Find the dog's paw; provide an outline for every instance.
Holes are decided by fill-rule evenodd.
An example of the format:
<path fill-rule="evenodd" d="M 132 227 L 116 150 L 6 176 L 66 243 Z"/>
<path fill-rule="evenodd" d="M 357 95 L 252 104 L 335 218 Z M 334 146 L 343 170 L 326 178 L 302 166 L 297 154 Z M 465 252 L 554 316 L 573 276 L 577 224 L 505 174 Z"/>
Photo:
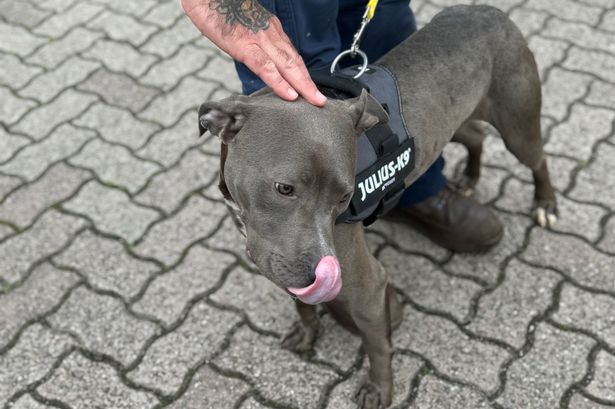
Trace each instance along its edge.
<path fill-rule="evenodd" d="M 533 213 L 536 223 L 540 226 L 544 228 L 549 228 L 553 227 L 557 221 L 557 207 L 555 201 L 543 201 L 535 204 Z"/>
<path fill-rule="evenodd" d="M 312 328 L 306 328 L 299 322 L 295 322 L 287 333 L 283 337 L 281 343 L 282 348 L 299 353 L 305 352 L 311 350 L 320 332 L 320 326 L 316 325 Z"/>
<path fill-rule="evenodd" d="M 354 399 L 357 404 L 357 409 L 384 409 L 390 405 L 391 401 L 391 393 L 386 393 L 380 388 L 369 380 L 362 384 L 355 394 Z"/>

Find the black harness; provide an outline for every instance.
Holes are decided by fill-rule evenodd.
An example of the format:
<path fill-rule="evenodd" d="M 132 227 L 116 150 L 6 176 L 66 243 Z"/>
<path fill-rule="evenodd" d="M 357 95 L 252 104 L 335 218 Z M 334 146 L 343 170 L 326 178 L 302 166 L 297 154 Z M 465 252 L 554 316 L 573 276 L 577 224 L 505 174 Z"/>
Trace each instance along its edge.
<path fill-rule="evenodd" d="M 404 189 L 404 179 L 413 169 L 415 165 L 414 138 L 410 135 L 401 113 L 401 100 L 396 79 L 387 68 L 377 65 L 369 65 L 364 74 L 357 79 L 353 78 L 361 67 L 349 67 L 333 74 L 323 71 L 310 71 L 312 78 L 326 97 L 337 99 L 346 99 L 359 96 L 364 88 L 382 105 L 390 118 L 388 124 L 378 124 L 360 135 L 357 142 L 357 152 L 355 190 L 348 208 L 337 218 L 336 223 L 352 223 L 361 221 L 367 226 L 394 207 L 400 199 Z"/>

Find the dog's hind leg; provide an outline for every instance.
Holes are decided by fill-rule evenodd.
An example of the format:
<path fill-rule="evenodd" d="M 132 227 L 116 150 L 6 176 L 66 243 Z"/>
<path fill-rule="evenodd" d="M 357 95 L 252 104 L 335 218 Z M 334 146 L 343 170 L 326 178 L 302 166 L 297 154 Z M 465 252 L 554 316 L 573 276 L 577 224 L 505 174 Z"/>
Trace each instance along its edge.
<path fill-rule="evenodd" d="M 304 352 L 310 350 L 313 346 L 320 333 L 320 324 L 315 305 L 309 305 L 295 299 L 296 307 L 300 320 L 294 323 L 289 331 L 283 338 L 281 344 L 283 348 L 296 352 Z"/>
<path fill-rule="evenodd" d="M 465 146 L 468 152 L 468 156 L 465 168 L 462 175 L 453 182 L 457 189 L 466 196 L 470 196 L 472 194 L 480 176 L 480 169 L 483 141 L 485 137 L 483 124 L 477 121 L 469 120 L 464 123 L 454 134 L 452 140 Z"/>
<path fill-rule="evenodd" d="M 501 77 L 506 79 L 494 85 L 490 93 L 490 104 L 488 116 L 488 120 L 500 133 L 508 150 L 532 171 L 535 186 L 534 199 L 534 216 L 537 223 L 543 227 L 553 226 L 557 219 L 557 209 L 555 193 L 550 180 L 546 158 L 544 154 L 540 122 L 541 98 L 541 86 L 533 56 L 530 50 L 525 47 L 522 57 L 517 62 L 516 66 L 507 67 L 506 77 L 503 73 Z"/>

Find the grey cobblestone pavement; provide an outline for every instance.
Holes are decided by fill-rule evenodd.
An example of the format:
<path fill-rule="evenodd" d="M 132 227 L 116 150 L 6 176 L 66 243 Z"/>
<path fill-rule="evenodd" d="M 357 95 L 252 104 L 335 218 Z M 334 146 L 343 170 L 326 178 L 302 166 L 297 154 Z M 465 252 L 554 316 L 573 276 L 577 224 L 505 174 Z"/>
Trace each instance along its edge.
<path fill-rule="evenodd" d="M 296 318 L 291 300 L 262 277 L 246 259 L 240 237 L 229 219 L 216 187 L 218 144 L 214 137 L 196 138 L 196 107 L 206 99 L 220 99 L 240 89 L 230 60 L 199 34 L 185 17 L 177 0 L 0 0 L 0 409 L 81 408 L 352 408 L 351 396 L 366 372 L 367 361 L 359 341 L 323 314 L 324 332 L 312 352 L 299 356 L 280 349 L 279 338 Z M 479 0 L 505 9 L 526 35 L 539 63 L 544 89 L 543 129 L 561 209 L 559 225 L 549 231 L 535 226 L 530 218 L 531 174 L 506 151 L 497 136 L 487 137 L 483 174 L 475 197 L 495 209 L 507 229 L 503 241 L 486 255 L 451 254 L 404 226 L 379 222 L 368 231 L 372 250 L 387 268 L 404 302 L 404 324 L 394 334 L 395 408 L 615 409 L 615 7 L 615 0 Z M 413 0 L 420 26 L 456 0 Z M 453 176 L 464 158 L 463 148 L 453 145 L 446 148 L 447 172 Z"/>

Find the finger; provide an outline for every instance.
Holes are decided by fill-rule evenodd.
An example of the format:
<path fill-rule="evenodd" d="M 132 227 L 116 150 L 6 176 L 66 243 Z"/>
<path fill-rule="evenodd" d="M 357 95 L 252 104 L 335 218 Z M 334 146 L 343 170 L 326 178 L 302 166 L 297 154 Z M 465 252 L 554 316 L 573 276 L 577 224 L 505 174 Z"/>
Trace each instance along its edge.
<path fill-rule="evenodd" d="M 326 97 L 321 94 L 312 80 L 306 67 L 302 59 L 290 44 L 282 43 L 277 43 L 270 49 L 265 50 L 273 55 L 273 60 L 279 72 L 290 85 L 310 103 L 317 106 L 323 106 L 326 101 Z"/>
<path fill-rule="evenodd" d="M 285 100 L 293 101 L 298 97 L 298 93 L 294 89 L 282 76 L 279 72 L 276 65 L 270 57 L 258 46 L 254 46 L 247 48 L 240 61 L 242 62 L 280 97 Z"/>

